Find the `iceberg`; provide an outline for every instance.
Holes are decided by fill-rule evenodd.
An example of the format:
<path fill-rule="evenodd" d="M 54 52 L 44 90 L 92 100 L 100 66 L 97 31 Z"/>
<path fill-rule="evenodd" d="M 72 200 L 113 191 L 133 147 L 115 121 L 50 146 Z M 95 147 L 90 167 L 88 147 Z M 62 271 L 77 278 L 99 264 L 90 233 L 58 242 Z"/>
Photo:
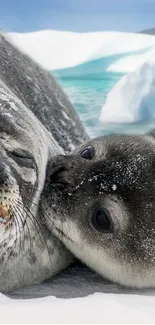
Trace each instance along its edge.
<path fill-rule="evenodd" d="M 154 52 L 154 48 L 153 50 L 147 50 L 147 48 L 145 52 L 130 54 L 127 56 L 118 60 L 112 64 L 108 67 L 107 71 L 111 72 L 128 73 L 133 71 L 139 66 L 150 58 L 151 54 L 152 56 Z"/>
<path fill-rule="evenodd" d="M 151 35 L 119 32 L 99 32 L 79 33 L 63 31 L 47 30 L 43 30 L 41 31 L 26 33 L 9 33 L 9 37 L 16 46 L 25 53 L 35 60 L 45 68 L 49 70 L 63 69 L 76 66 L 83 63 L 96 60 L 101 58 L 125 53 L 130 55 L 119 60 L 117 60 L 106 69 L 110 71 L 126 72 L 138 66 L 140 62 L 144 62 L 147 58 L 151 50 L 155 49 L 155 37 Z"/>
<path fill-rule="evenodd" d="M 155 50 L 154 53 L 151 53 L 151 57 L 132 72 L 121 78 L 119 82 L 115 85 L 108 95 L 105 103 L 102 108 L 100 117 L 100 121 L 104 124 L 108 123 L 113 124 L 125 123 L 132 124 L 130 123 L 137 124 L 142 123 L 150 125 L 155 124 L 154 117 L 155 119 Z"/>

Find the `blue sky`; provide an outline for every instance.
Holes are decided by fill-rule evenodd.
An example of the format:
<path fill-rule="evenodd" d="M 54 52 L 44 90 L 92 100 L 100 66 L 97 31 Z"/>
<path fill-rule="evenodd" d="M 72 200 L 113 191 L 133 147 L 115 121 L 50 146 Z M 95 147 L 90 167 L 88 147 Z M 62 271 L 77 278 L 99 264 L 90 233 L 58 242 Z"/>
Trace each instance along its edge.
<path fill-rule="evenodd" d="M 46 29 L 69 30 L 82 32 L 87 31 L 115 30 L 126 31 L 138 31 L 149 28 L 155 27 L 155 0 L 0 0 L 0 27 L 8 31 L 14 31 L 25 32 Z"/>

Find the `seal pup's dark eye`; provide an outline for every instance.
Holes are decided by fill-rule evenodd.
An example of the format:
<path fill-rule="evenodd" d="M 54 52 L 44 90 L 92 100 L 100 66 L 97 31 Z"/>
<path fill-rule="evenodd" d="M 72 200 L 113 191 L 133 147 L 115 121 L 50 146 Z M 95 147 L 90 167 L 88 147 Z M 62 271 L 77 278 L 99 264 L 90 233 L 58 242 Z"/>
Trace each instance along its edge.
<path fill-rule="evenodd" d="M 95 157 L 95 148 L 92 146 L 88 146 L 88 147 L 84 149 L 82 151 L 81 150 L 79 154 L 80 154 L 82 158 L 90 160 L 93 159 L 94 155 Z"/>
<path fill-rule="evenodd" d="M 106 209 L 95 209 L 95 210 L 92 215 L 91 222 L 92 225 L 97 231 L 105 233 L 112 233 L 114 228 L 113 223 L 108 210 Z"/>

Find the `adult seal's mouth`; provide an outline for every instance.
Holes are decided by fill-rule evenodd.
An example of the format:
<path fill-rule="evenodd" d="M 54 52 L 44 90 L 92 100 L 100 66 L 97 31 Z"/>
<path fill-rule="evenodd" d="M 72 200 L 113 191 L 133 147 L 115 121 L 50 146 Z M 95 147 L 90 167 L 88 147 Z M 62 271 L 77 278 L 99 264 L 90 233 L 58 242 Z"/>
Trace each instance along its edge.
<path fill-rule="evenodd" d="M 13 219 L 13 215 L 11 209 L 5 205 L 0 205 L 0 225 L 5 225 L 5 226 L 9 224 L 12 220 Z"/>

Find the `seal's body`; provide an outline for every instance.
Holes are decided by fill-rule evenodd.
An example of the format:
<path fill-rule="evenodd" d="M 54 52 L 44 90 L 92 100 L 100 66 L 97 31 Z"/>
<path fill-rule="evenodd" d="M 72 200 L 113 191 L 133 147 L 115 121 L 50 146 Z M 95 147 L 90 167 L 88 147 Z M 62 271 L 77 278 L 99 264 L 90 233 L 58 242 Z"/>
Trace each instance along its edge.
<path fill-rule="evenodd" d="M 107 136 L 92 140 L 79 149 L 71 155 L 67 156 L 59 156 L 52 160 L 48 167 L 47 177 L 42 200 L 43 208 L 47 209 L 47 223 L 54 233 L 66 246 L 73 254 L 104 277 L 123 285 L 140 288 L 149 287 L 155 287 L 155 144 L 154 133 L 142 136 L 116 135 Z M 57 216 L 53 218 L 52 207 Z"/>
<path fill-rule="evenodd" d="M 0 156 L 0 291 L 6 292 L 22 286 L 45 280 L 62 269 L 70 263 L 72 256 L 64 247 L 49 231 L 43 221 L 43 214 L 45 211 L 41 213 L 39 207 L 40 194 L 44 185 L 46 167 L 48 160 L 58 153 L 64 153 L 64 150 L 68 151 L 87 137 L 77 115 L 63 92 L 52 77 L 29 58 L 16 49 L 7 39 L 5 35 L 0 34 L 0 149 L 1 147 Z"/>
<path fill-rule="evenodd" d="M 11 43 L 7 34 L 0 34 L 0 78 L 14 93 L 22 102 L 26 107 L 30 109 L 51 134 L 56 141 L 65 151 L 70 151 L 75 147 L 87 140 L 88 140 L 88 136 L 85 131 L 74 108 L 63 91 L 62 89 L 51 74 L 43 69 L 26 55 L 20 51 Z"/>

